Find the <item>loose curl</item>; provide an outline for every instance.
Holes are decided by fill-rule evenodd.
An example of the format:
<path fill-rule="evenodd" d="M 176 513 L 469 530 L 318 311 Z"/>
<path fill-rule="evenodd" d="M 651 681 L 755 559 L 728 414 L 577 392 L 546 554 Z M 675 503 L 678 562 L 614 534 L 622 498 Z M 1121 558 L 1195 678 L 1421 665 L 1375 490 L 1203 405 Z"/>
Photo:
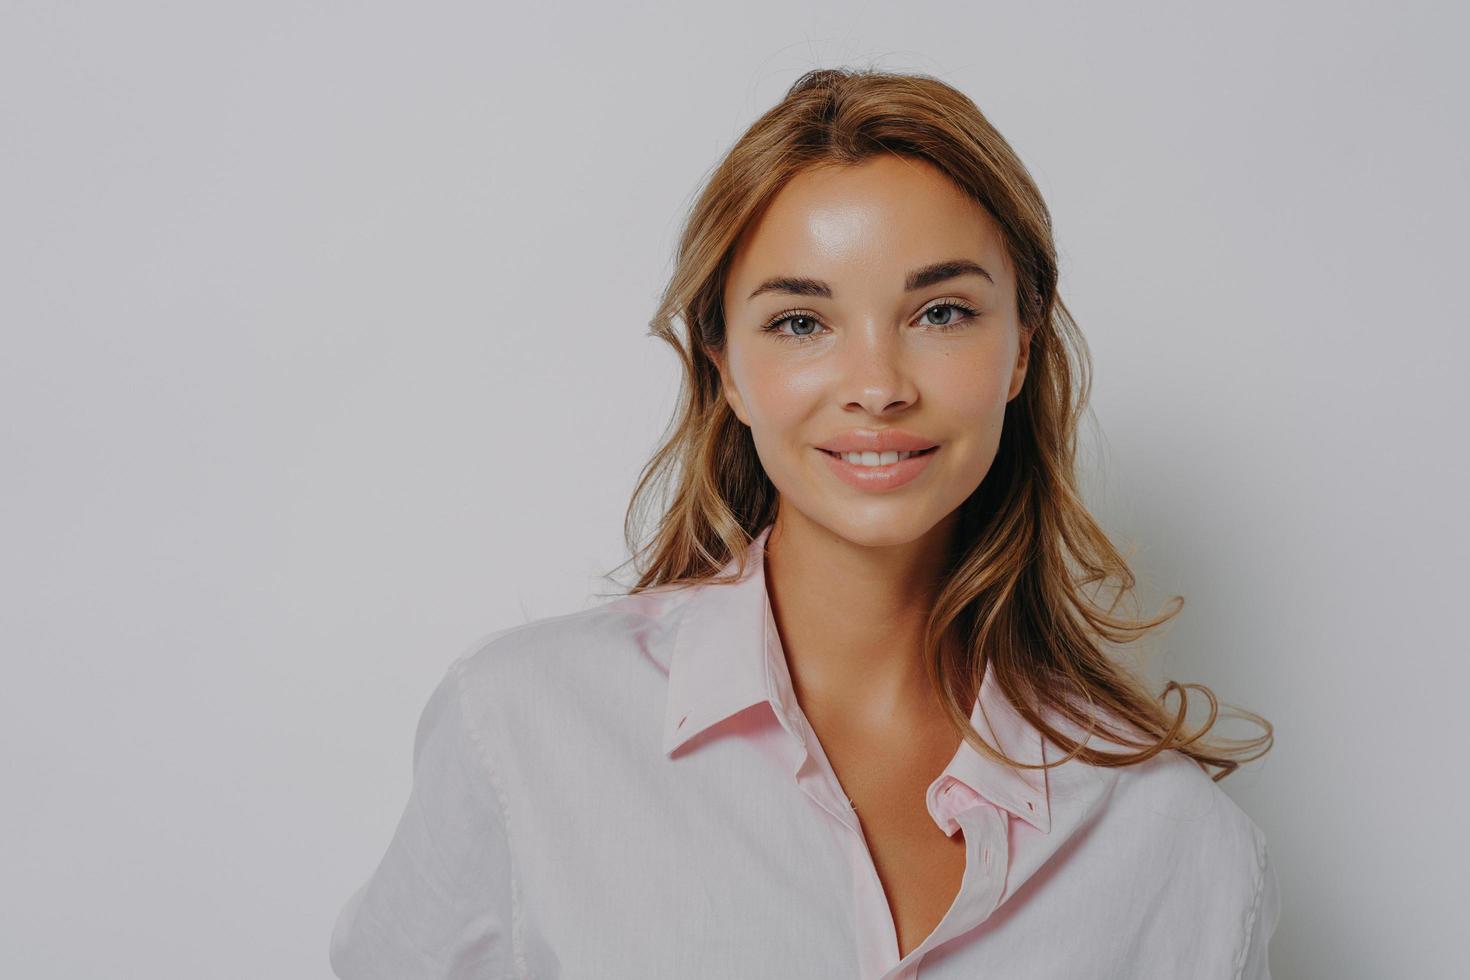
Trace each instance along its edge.
<path fill-rule="evenodd" d="M 1136 585 L 1134 574 L 1080 499 L 1075 471 L 1076 435 L 1090 391 L 1090 359 L 1085 340 L 1058 293 L 1058 267 L 1050 214 L 1030 174 L 1012 149 L 967 96 L 933 77 L 862 69 L 809 71 L 741 136 L 709 178 L 690 210 L 678 243 L 676 266 L 649 327 L 679 355 L 684 375 L 677 410 L 655 453 L 642 470 L 625 517 L 624 534 L 640 577 L 628 593 L 711 582 L 730 558 L 742 558 L 757 533 L 775 518 L 779 496 L 758 459 L 750 431 L 728 408 L 714 358 L 726 343 L 721 297 L 734 246 L 741 233 L 793 176 L 816 165 L 855 165 L 881 152 L 933 163 L 995 218 L 1016 271 L 1020 322 L 1031 329 L 1028 371 L 1021 392 L 1009 402 L 993 468 L 962 507 L 944 581 L 925 625 L 923 655 L 928 674 L 957 732 L 980 752 L 1014 767 L 1047 768 L 1075 757 L 1091 765 L 1126 767 L 1174 748 L 1220 779 L 1272 748 L 1272 725 L 1258 714 L 1234 709 L 1265 729 L 1257 739 L 1205 738 L 1219 716 L 1219 702 L 1207 686 L 1169 681 L 1156 698 L 1137 675 L 1108 655 L 1103 644 L 1128 644 L 1171 620 L 1185 604 L 1176 594 L 1173 607 L 1152 618 L 1130 619 L 1115 612 Z M 1067 756 L 1043 767 L 1020 763 L 988 744 L 969 723 L 970 710 L 987 668 L 1015 710 Z M 1197 731 L 1185 730 L 1190 688 L 1201 690 L 1210 702 L 1210 716 Z M 1102 752 L 1085 744 L 1095 735 L 1133 752 Z M 1107 607 L 1086 588 L 1118 584 Z M 648 540 L 634 532 L 656 510 Z M 1058 719 L 1083 735 L 1075 739 L 1054 724 Z M 1170 691 L 1179 694 L 1177 711 L 1166 707 Z"/>

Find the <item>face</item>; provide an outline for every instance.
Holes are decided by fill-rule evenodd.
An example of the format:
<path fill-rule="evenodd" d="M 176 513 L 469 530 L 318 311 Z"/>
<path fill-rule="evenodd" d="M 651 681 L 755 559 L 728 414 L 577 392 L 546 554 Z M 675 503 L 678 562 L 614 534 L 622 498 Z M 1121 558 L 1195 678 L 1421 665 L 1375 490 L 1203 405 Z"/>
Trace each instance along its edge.
<path fill-rule="evenodd" d="M 1013 272 L 995 219 L 926 161 L 882 155 L 858 165 L 807 170 L 788 182 L 738 242 L 723 293 L 727 346 L 717 358 L 726 399 L 737 417 L 749 427 L 762 465 L 788 509 L 854 543 L 877 547 L 913 542 L 945 522 L 986 477 L 997 452 L 1006 404 L 1020 392 L 1027 365 L 1027 336 L 1019 325 Z M 867 466 L 837 458 L 831 450 L 865 450 Z M 934 448 L 894 463 L 895 450 L 916 450 Z"/>

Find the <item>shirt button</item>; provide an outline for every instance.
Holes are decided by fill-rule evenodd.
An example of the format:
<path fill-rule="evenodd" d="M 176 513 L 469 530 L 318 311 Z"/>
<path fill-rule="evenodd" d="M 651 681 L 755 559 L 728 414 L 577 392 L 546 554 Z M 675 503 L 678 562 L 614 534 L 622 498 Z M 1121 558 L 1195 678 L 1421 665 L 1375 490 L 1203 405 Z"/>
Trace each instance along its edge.
<path fill-rule="evenodd" d="M 681 728 L 687 719 L 687 714 L 681 718 L 675 728 Z"/>
<path fill-rule="evenodd" d="M 951 795 L 954 787 L 952 783 L 948 784 L 947 783 L 941 792 L 941 796 L 947 797 Z"/>

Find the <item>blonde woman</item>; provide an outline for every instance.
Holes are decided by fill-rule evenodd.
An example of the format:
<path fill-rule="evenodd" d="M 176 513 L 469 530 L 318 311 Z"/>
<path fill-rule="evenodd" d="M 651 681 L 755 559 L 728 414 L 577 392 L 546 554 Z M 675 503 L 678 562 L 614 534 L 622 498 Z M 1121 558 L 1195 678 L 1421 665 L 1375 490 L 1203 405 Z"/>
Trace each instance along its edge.
<path fill-rule="evenodd" d="M 677 417 L 638 485 L 625 528 L 640 576 L 630 591 L 599 607 L 504 629 L 455 662 L 426 705 L 416 737 L 413 795 L 379 868 L 343 907 L 331 940 L 331 963 L 340 978 L 1004 978 L 1263 979 L 1280 899 L 1262 833 L 1217 781 L 1271 746 L 1270 724 L 1256 740 L 1211 740 L 1217 701 L 1208 689 L 1171 682 L 1159 696 L 1107 653 L 1171 618 L 1125 619 L 1114 610 L 1135 579 L 1078 497 L 1074 435 L 1089 389 L 1085 346 L 1057 291 L 1057 260 L 1046 204 L 1015 153 L 967 97 L 929 76 L 825 70 L 808 73 L 733 146 L 691 209 L 653 332 L 678 351 L 685 378 Z M 1204 691 L 1212 710 L 1202 728 L 1185 727 L 1189 687 Z M 1093 594 L 1110 581 L 1118 592 L 1106 607 Z"/>

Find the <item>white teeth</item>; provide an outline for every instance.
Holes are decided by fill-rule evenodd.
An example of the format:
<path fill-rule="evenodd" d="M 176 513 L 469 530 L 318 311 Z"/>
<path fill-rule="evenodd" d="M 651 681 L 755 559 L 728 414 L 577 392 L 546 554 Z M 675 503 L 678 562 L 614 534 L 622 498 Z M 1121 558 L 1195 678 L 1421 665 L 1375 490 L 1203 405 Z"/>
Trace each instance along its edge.
<path fill-rule="evenodd" d="M 899 452 L 895 451 L 879 452 L 868 451 L 835 454 L 850 464 L 871 467 L 889 465 L 908 458 L 917 453 L 911 452 Z"/>

